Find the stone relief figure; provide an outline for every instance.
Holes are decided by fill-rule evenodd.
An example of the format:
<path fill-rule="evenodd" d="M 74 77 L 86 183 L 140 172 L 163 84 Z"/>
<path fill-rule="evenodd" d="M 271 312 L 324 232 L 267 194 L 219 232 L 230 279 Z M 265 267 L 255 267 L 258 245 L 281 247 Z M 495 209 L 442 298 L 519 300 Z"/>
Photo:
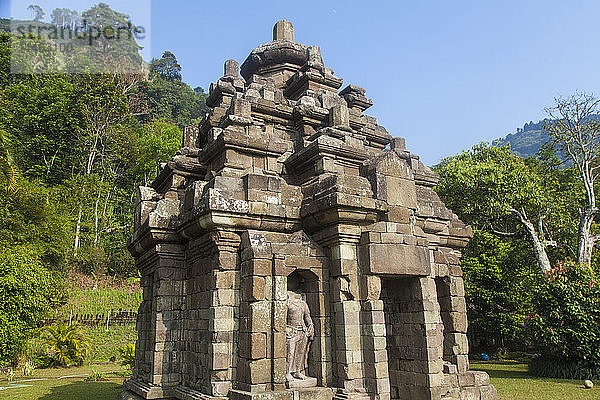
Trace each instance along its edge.
<path fill-rule="evenodd" d="M 308 355 L 311 344 L 314 338 L 314 326 L 310 314 L 309 307 L 300 294 L 292 291 L 287 291 L 287 314 L 286 337 L 287 350 L 286 359 L 287 363 L 286 374 L 286 381 L 288 388 L 299 388 L 316 386 L 316 378 L 307 377 L 308 361 Z"/>

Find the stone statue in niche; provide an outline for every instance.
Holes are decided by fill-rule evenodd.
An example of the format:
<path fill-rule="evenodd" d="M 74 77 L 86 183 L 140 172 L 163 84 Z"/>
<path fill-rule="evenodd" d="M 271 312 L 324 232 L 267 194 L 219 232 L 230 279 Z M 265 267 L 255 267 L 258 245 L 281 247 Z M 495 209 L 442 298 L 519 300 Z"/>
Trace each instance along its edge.
<path fill-rule="evenodd" d="M 288 388 L 303 388 L 316 386 L 317 382 L 316 378 L 307 376 L 308 364 L 308 355 L 311 344 L 314 338 L 314 326 L 310 315 L 310 311 L 308 305 L 302 298 L 301 294 L 291 291 L 287 291 L 287 314 L 286 337 L 287 350 L 286 359 L 287 363 L 286 372 L 286 381 Z"/>

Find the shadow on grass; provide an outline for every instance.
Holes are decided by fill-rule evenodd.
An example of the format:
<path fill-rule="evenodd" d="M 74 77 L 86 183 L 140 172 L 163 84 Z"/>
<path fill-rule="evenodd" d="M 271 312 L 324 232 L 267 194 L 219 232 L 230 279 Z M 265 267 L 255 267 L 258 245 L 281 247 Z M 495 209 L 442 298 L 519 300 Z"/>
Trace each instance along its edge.
<path fill-rule="evenodd" d="M 471 369 L 484 371 L 492 378 L 522 379 L 530 379 L 534 377 L 529 374 L 527 370 L 522 370 L 523 363 L 508 360 L 502 361 L 498 361 L 494 361 L 489 363 L 485 362 L 475 362 L 471 364 Z"/>
<path fill-rule="evenodd" d="M 495 378 L 521 379 L 530 379 L 534 378 L 526 372 L 522 371 L 507 370 L 497 369 L 482 369 L 488 374 L 490 378 L 494 379 Z"/>
<path fill-rule="evenodd" d="M 38 400 L 63 400 L 67 399 L 72 400 L 113 400 L 119 393 L 122 387 L 119 383 L 108 381 L 102 382 L 75 382 L 67 385 L 52 387 L 50 393 L 38 398 Z"/>
<path fill-rule="evenodd" d="M 488 364 L 499 365 L 505 365 L 518 366 L 523 365 L 528 363 L 524 361 L 506 360 L 492 360 L 494 361 L 485 362 L 481 361 L 477 362 L 474 362 L 473 365 L 479 365 L 484 366 Z"/>

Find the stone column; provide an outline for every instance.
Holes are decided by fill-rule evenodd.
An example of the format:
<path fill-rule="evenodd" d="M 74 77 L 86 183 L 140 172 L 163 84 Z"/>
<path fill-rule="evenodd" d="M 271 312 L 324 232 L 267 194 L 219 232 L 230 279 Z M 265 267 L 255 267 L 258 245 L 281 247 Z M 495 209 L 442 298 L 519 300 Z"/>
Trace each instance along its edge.
<path fill-rule="evenodd" d="M 366 275 L 361 278 L 361 309 L 360 320 L 362 328 L 362 338 L 364 350 L 363 355 L 365 374 L 365 386 L 368 393 L 380 400 L 390 400 L 390 390 L 386 330 L 383 301 L 380 299 L 381 289 L 381 280 L 378 276 Z"/>
<path fill-rule="evenodd" d="M 252 231 L 243 234 L 242 239 L 241 282 L 240 302 L 239 355 L 237 373 L 232 394 L 237 399 L 250 399 L 264 394 L 264 392 L 285 389 L 285 311 L 286 281 L 275 272 L 282 260 L 273 257 L 270 244 L 265 238 L 263 233 Z"/>
<path fill-rule="evenodd" d="M 425 376 L 425 388 L 422 388 L 426 394 L 423 398 L 428 399 L 439 398 L 443 381 L 443 343 L 444 339 L 443 334 L 443 326 L 440 314 L 440 307 L 438 301 L 436 285 L 435 281 L 433 277 L 421 277 L 417 279 L 417 286 L 420 290 L 421 304 L 422 302 L 422 318 L 421 322 L 424 328 L 425 347 L 422 352 L 424 364 L 426 368 L 423 372 Z"/>
<path fill-rule="evenodd" d="M 329 249 L 330 253 L 331 298 L 333 311 L 334 323 L 335 352 L 333 370 L 341 395 L 345 398 L 368 399 L 365 388 L 365 377 L 363 371 L 363 363 L 361 339 L 360 313 L 361 309 L 359 290 L 359 271 L 357 253 L 361 230 L 356 226 L 339 224 L 327 228 L 315 235 L 315 239 L 321 244 Z"/>
<path fill-rule="evenodd" d="M 156 245 L 157 256 L 152 291 L 154 296 L 152 306 L 152 329 L 154 338 L 151 385 L 166 388 L 176 386 L 181 381 L 180 360 L 181 353 L 179 345 L 182 337 L 181 322 L 183 318 L 183 289 L 185 277 L 185 269 L 184 252 L 180 245 L 169 243 Z"/>
<path fill-rule="evenodd" d="M 237 270 L 238 260 L 238 251 L 241 239 L 237 233 L 223 231 L 216 231 L 210 235 L 217 250 L 216 263 L 213 268 L 212 274 L 213 286 L 208 328 L 210 332 L 211 340 L 208 351 L 210 374 L 210 394 L 214 396 L 226 396 L 232 387 L 232 381 L 234 373 L 234 338 L 236 326 L 236 319 L 235 315 L 239 284 L 239 274 Z"/>
<path fill-rule="evenodd" d="M 135 344 L 135 361 L 133 375 L 133 380 L 144 382 L 149 382 L 151 379 L 151 362 L 153 358 L 153 344 L 154 333 L 152 328 L 154 316 L 152 308 L 153 292 L 152 294 L 154 276 L 153 278 L 153 273 L 141 277 L 140 282 L 143 292 L 142 302 L 139 307 L 136 322 L 136 329 L 138 333 L 138 337 Z"/>

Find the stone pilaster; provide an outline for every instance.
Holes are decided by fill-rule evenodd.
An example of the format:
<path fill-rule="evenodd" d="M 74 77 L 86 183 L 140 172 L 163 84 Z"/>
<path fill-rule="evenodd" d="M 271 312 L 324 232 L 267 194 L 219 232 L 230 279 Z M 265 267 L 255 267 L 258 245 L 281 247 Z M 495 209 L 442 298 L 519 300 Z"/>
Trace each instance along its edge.
<path fill-rule="evenodd" d="M 388 361 L 386 330 L 383 301 L 380 300 L 381 288 L 381 277 L 370 275 L 364 275 L 361 280 L 361 309 L 360 320 L 362 328 L 363 362 L 364 361 L 365 380 L 367 393 L 373 398 L 379 400 L 390 400 L 390 391 Z"/>
<path fill-rule="evenodd" d="M 152 362 L 152 385 L 167 387 L 176 385 L 181 381 L 180 366 L 180 354 L 179 344 L 181 337 L 181 327 L 180 322 L 183 316 L 183 288 L 185 276 L 185 266 L 183 249 L 179 245 L 171 244 L 162 244 L 157 246 L 158 259 L 154 273 L 153 290 L 154 297 L 152 307 L 154 317 L 152 323 L 154 334 L 154 356 Z"/>
<path fill-rule="evenodd" d="M 333 368 L 334 375 L 337 379 L 337 385 L 340 389 L 339 398 L 368 398 L 365 387 L 365 377 L 363 367 L 363 355 L 362 350 L 360 316 L 361 308 L 359 288 L 358 244 L 361 232 L 360 228 L 352 225 L 337 224 L 329 227 L 314 236 L 317 241 L 330 251 L 330 274 L 331 298 L 333 314 L 333 329 L 335 345 L 335 350 Z"/>
<path fill-rule="evenodd" d="M 211 292 L 211 302 L 208 328 L 211 339 L 208 354 L 210 361 L 210 393 L 214 396 L 226 396 L 232 387 L 232 381 L 234 374 L 235 358 L 234 347 L 237 324 L 236 322 L 237 302 L 239 291 L 238 251 L 241 239 L 237 233 L 224 231 L 215 231 L 210 235 L 217 252 L 216 259 L 217 263 L 213 266 L 212 275 L 213 286 Z"/>

